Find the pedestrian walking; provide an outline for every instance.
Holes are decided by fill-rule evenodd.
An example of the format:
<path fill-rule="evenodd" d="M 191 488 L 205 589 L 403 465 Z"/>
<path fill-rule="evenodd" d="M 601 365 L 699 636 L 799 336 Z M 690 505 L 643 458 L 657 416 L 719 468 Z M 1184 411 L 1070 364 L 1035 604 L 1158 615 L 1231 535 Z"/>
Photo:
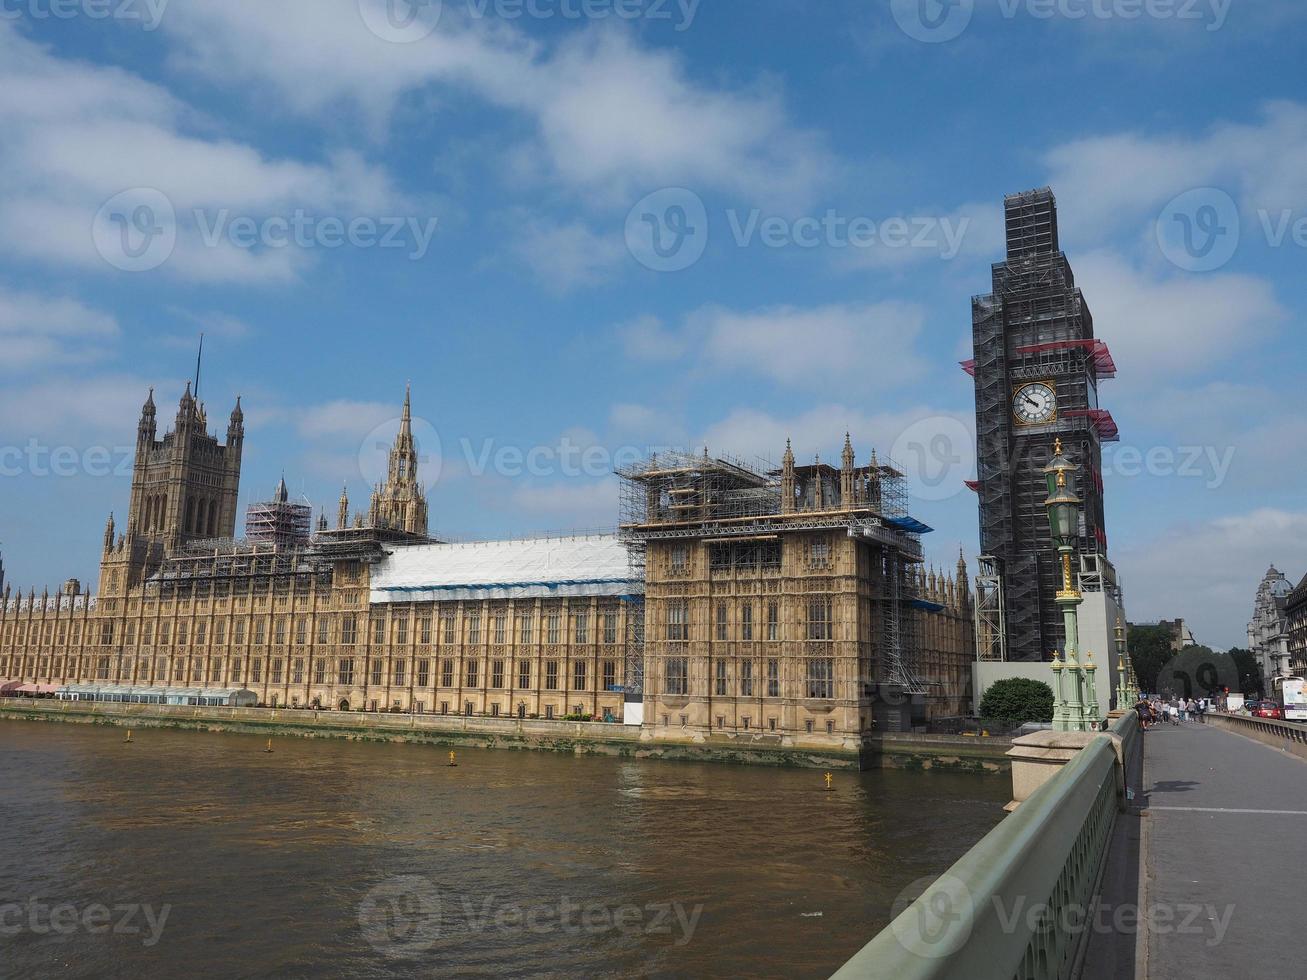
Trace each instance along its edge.
<path fill-rule="evenodd" d="M 1148 731 L 1152 720 L 1152 715 L 1151 706 L 1147 700 L 1141 697 L 1134 706 L 1137 713 L 1141 731 Z"/>
<path fill-rule="evenodd" d="M 1177 708 L 1179 722 L 1183 723 L 1187 721 L 1188 707 L 1188 702 L 1183 698 L 1178 701 Z"/>

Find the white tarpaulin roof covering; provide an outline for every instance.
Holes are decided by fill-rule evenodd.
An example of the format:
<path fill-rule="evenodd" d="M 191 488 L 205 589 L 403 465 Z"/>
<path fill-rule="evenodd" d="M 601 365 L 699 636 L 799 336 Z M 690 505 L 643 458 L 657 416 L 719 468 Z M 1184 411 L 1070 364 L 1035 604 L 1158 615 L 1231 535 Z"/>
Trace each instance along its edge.
<path fill-rule="evenodd" d="M 527 598 L 561 596 L 617 596 L 643 593 L 643 581 L 632 578 L 625 547 L 615 535 L 595 535 L 582 537 L 483 542 L 479 543 L 400 546 L 372 569 L 370 601 L 376 603 L 469 599 Z"/>

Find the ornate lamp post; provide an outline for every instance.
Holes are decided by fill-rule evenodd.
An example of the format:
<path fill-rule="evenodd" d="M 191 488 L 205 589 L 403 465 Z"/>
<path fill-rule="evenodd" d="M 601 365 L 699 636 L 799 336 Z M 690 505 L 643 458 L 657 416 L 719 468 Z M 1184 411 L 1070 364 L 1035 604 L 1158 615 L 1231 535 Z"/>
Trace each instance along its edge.
<path fill-rule="evenodd" d="M 1117 664 L 1115 706 L 1118 711 L 1126 710 L 1129 694 L 1124 657 L 1124 630 L 1121 618 L 1119 615 L 1114 632 L 1118 657 Z"/>
<path fill-rule="evenodd" d="M 1082 731 L 1097 727 L 1097 717 L 1088 717 L 1087 707 L 1096 716 L 1096 697 L 1093 691 L 1092 664 L 1086 673 L 1077 662 L 1078 644 L 1077 606 L 1083 601 L 1072 572 L 1072 559 L 1079 532 L 1080 500 L 1073 491 L 1072 481 L 1079 468 L 1063 456 L 1061 442 L 1059 438 L 1055 443 L 1053 460 L 1044 468 L 1049 496 L 1044 502 L 1047 509 L 1053 541 L 1058 553 L 1062 582 L 1055 598 L 1063 613 L 1066 639 L 1063 669 L 1069 686 L 1063 710 L 1055 713 L 1054 728 L 1064 731 Z M 1057 672 L 1058 687 L 1062 688 L 1063 672 Z M 1060 689 L 1057 695 L 1060 701 L 1063 697 Z"/>

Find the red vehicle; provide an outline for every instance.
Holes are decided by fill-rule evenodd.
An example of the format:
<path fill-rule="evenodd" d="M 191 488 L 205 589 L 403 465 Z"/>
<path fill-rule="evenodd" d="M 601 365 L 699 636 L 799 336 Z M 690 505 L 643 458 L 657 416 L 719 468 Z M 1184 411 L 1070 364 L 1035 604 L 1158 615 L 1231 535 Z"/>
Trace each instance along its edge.
<path fill-rule="evenodd" d="M 1250 712 L 1253 717 L 1265 718 L 1283 720 L 1284 716 L 1282 708 L 1275 701 L 1264 700 L 1251 705 Z"/>

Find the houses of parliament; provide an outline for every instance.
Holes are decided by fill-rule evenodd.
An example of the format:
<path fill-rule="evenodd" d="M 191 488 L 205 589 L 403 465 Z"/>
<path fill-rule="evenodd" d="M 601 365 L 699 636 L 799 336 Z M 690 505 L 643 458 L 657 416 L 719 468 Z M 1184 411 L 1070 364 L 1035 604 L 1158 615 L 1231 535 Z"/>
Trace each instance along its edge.
<path fill-rule="evenodd" d="M 245 417 L 238 398 L 221 442 L 188 384 L 162 437 L 152 390 L 140 411 L 128 511 L 107 521 L 96 589 L 71 579 L 55 592 L 4 588 L 0 609 L 0 684 L 8 694 L 202 705 L 201 694 L 264 707 L 549 719 L 580 718 L 641 724 L 641 739 L 736 735 L 848 746 L 887 722 L 879 707 L 889 686 L 915 707 L 888 722 L 892 728 L 967 713 L 974 644 L 972 601 L 961 557 L 955 577 L 923 572 L 917 535 L 927 527 L 886 505 L 886 488 L 902 477 L 886 464 L 856 465 L 850 441 L 840 466 L 798 465 L 788 448 L 780 470 L 754 470 L 726 459 L 654 457 L 623 476 L 623 517 L 617 533 L 453 544 L 432 538 L 407 392 L 383 481 L 358 513 L 342 491 L 333 523 L 288 498 L 283 481 L 270 501 L 248 506 L 244 538 L 236 538 Z"/>

